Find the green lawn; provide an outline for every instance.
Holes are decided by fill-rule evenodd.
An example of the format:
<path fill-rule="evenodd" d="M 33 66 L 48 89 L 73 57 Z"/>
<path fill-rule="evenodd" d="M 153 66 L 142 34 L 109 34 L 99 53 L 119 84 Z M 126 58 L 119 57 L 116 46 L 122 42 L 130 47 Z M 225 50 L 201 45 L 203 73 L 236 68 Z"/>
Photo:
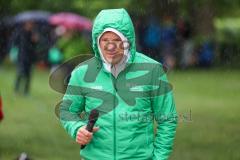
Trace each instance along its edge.
<path fill-rule="evenodd" d="M 171 160 L 236 160 L 240 159 L 239 145 L 240 141 L 240 115 L 240 71 L 214 69 L 206 71 L 202 70 L 198 71 L 194 70 L 186 71 L 177 71 L 169 73 L 169 78 L 174 87 L 175 97 L 177 105 L 177 109 L 180 117 L 185 116 L 185 119 L 181 118 L 178 126 L 174 150 L 171 156 Z M 79 159 L 79 147 L 66 133 L 60 125 L 54 113 L 54 106 L 60 100 L 61 95 L 49 88 L 48 81 L 49 72 L 45 71 L 35 70 L 32 82 L 32 94 L 27 97 L 13 94 L 13 85 L 15 78 L 15 71 L 11 68 L 2 67 L 0 70 L 0 89 L 2 96 L 4 105 L 5 119 L 0 125 L 0 160 L 12 160 L 22 152 L 27 152 L 30 156 L 36 160 L 63 160 L 70 159 L 72 160 Z M 191 121 L 189 121 L 189 113 L 191 109 Z"/>

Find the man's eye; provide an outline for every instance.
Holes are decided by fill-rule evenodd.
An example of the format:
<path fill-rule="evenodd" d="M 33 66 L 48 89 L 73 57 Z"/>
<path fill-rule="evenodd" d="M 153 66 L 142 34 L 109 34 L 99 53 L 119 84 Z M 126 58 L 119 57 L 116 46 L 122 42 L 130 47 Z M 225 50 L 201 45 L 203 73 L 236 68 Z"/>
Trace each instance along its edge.
<path fill-rule="evenodd" d="M 120 40 L 113 40 L 112 43 L 119 43 L 123 41 Z"/>

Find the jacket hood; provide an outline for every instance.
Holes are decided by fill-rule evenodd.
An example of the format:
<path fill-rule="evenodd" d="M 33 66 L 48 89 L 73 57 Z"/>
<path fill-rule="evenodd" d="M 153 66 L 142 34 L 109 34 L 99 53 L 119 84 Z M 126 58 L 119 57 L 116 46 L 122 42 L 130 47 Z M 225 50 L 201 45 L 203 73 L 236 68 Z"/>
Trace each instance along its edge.
<path fill-rule="evenodd" d="M 94 21 L 92 32 L 92 45 L 94 53 L 97 58 L 101 58 L 98 48 L 98 38 L 106 28 L 112 28 L 117 30 L 123 34 L 128 40 L 130 44 L 129 53 L 130 53 L 130 57 L 129 61 L 132 62 L 135 56 L 136 49 L 135 38 L 135 33 L 132 21 L 129 15 L 125 9 L 105 9 L 107 10 L 102 10 L 96 17 Z"/>

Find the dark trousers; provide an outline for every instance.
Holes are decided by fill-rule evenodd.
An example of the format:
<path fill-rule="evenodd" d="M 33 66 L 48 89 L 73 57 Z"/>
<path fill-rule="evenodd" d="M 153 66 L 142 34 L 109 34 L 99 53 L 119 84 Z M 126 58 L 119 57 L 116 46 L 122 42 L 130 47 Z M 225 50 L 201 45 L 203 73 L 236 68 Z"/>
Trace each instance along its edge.
<path fill-rule="evenodd" d="M 23 92 L 25 95 L 29 94 L 30 87 L 31 75 L 32 65 L 30 64 L 26 64 L 24 65 L 17 65 L 17 75 L 15 85 L 15 92 L 19 92 L 21 87 L 23 87 Z"/>

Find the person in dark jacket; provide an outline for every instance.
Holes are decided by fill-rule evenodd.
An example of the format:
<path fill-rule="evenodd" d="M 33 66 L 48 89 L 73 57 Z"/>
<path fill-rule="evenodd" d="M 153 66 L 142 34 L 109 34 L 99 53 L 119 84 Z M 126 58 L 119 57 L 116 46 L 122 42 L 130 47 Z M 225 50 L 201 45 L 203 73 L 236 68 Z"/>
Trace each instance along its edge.
<path fill-rule="evenodd" d="M 23 82 L 24 84 L 24 93 L 25 95 L 29 93 L 30 83 L 31 73 L 34 60 L 34 46 L 38 39 L 36 33 L 35 34 L 33 30 L 34 28 L 34 23 L 30 21 L 26 22 L 25 22 L 19 32 L 14 39 L 14 46 L 18 48 L 17 67 L 17 76 L 15 86 L 15 92 L 19 92 L 20 87 Z"/>

